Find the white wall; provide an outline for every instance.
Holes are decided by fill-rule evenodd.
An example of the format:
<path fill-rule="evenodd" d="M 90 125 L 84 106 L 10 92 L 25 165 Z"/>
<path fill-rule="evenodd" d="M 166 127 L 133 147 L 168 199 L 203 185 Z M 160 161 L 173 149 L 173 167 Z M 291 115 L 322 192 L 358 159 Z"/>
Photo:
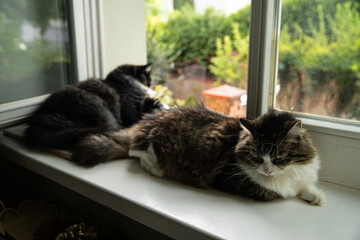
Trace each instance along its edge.
<path fill-rule="evenodd" d="M 105 59 L 105 72 L 108 73 L 117 66 L 124 63 L 137 64 L 146 64 L 146 40 L 145 17 L 145 0 L 103 0 L 104 41 Z"/>

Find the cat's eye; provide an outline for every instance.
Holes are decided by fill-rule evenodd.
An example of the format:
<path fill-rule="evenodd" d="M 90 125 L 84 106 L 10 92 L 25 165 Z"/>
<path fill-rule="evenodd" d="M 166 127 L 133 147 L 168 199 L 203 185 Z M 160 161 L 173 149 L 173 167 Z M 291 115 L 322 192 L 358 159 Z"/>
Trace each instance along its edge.
<path fill-rule="evenodd" d="M 253 158 L 252 157 L 252 161 L 259 164 L 261 164 L 265 161 L 261 158 L 257 157 Z"/>
<path fill-rule="evenodd" d="M 284 162 L 284 159 L 280 158 L 275 158 L 272 160 L 273 164 L 280 164 Z"/>

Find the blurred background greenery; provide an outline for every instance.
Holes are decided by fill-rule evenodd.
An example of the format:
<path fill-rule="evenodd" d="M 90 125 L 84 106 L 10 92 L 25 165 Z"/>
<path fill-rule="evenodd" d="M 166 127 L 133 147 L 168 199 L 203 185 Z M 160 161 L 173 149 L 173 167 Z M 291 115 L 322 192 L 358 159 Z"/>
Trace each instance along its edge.
<path fill-rule="evenodd" d="M 349 119 L 360 120 L 360 5 L 358 0 L 282 0 L 280 45 L 275 107 L 279 109 Z M 163 10 L 163 0 L 145 0 L 146 16 L 147 61 L 153 63 L 153 78 L 160 96 L 170 95 L 165 99 L 172 104 L 193 104 L 197 101 L 202 101 L 201 91 L 223 84 L 228 84 L 243 89 L 247 88 L 247 66 L 249 39 L 250 5 L 243 7 L 236 12 L 226 13 L 212 6 L 201 12 L 195 10 L 196 0 L 172 0 L 172 11 Z M 51 92 L 72 81 L 69 24 L 69 0 L 0 0 L 0 103 L 4 103 Z"/>
<path fill-rule="evenodd" d="M 71 77 L 69 70 L 70 54 L 70 49 L 68 29 L 68 24 L 69 2 L 66 0 L 57 0 L 53 1 L 43 0 L 0 0 L 0 104 L 4 103 L 44 94 L 51 92 L 62 87 L 67 83 Z"/>
<path fill-rule="evenodd" d="M 360 6 L 357 0 L 282 0 L 282 7 L 281 34 L 279 48 L 278 90 L 275 106 L 282 110 L 295 111 L 351 119 L 360 119 L 360 20 L 359 16 Z M 197 64 L 204 67 L 207 75 L 213 79 L 213 86 L 225 83 L 241 88 L 246 89 L 247 60 L 249 39 L 250 6 L 243 8 L 232 14 L 227 15 L 213 8 L 209 8 L 202 14 L 195 12 L 193 1 L 178 1 L 174 11 L 170 12 L 164 21 L 159 0 L 146 0 L 147 20 L 148 61 L 154 63 L 155 69 L 159 69 L 156 76 L 157 82 L 166 85 L 170 78 L 169 73 L 178 73 L 177 68 L 193 64 Z M 293 94 L 294 89 L 298 90 L 297 94 Z"/>

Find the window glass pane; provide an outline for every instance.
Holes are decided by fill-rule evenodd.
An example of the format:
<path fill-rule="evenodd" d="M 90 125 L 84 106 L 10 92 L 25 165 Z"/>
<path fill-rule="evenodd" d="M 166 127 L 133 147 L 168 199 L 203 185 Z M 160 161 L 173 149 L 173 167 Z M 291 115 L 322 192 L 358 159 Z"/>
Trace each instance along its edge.
<path fill-rule="evenodd" d="M 242 1 L 233 0 L 229 1 L 173 0 L 146 0 L 147 50 L 148 62 L 153 63 L 153 83 L 160 99 L 170 105 L 194 105 L 198 102 L 202 102 L 210 108 L 229 115 L 242 117 L 246 116 L 247 61 L 249 40 L 250 0 Z"/>
<path fill-rule="evenodd" d="M 281 28 L 279 46 L 278 81 L 276 87 L 276 97 L 275 108 L 280 110 L 293 111 L 309 114 L 353 120 L 360 120 L 360 6 L 357 0 L 282 0 Z"/>
<path fill-rule="evenodd" d="M 0 0 L 0 104 L 50 93 L 62 87 L 69 82 L 70 72 L 69 68 L 70 64 L 69 17 L 69 1 L 63 0 L 10 0 L 12 1 Z"/>

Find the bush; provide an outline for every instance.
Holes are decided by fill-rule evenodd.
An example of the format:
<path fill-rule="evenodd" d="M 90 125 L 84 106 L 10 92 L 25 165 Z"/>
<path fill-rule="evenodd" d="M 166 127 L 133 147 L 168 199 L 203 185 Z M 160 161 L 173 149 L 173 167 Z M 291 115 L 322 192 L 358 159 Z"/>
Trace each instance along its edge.
<path fill-rule="evenodd" d="M 247 36 L 249 35 L 250 19 L 250 5 L 249 5 L 242 9 L 241 9 L 235 13 L 231 14 L 227 19 L 226 17 L 227 25 L 227 26 L 231 26 L 235 23 L 239 24 L 238 25 L 239 32 L 241 36 Z"/>
<path fill-rule="evenodd" d="M 318 22 L 315 24 L 309 24 L 309 29 L 304 30 L 300 25 L 292 23 L 286 24 L 282 27 L 280 42 L 279 66 L 281 81 L 287 81 L 294 70 L 300 77 L 301 73 L 305 73 L 305 76 L 303 90 L 316 86 L 323 86 L 335 79 L 337 83 L 340 99 L 338 112 L 344 109 L 351 109 L 350 117 L 357 115 L 360 110 L 351 106 L 358 102 L 359 95 L 360 67 L 360 17 L 358 11 L 358 5 L 348 2 L 343 4 L 337 3 L 334 14 L 325 13 L 324 9 L 328 9 L 320 4 L 317 8 L 317 15 Z M 293 30 L 290 30 L 290 24 Z"/>
<path fill-rule="evenodd" d="M 65 16 L 57 16 L 57 13 L 51 11 L 60 8 L 64 8 L 64 1 L 52 1 L 40 0 L 41 4 L 36 4 L 34 0 L 25 1 L 16 0 L 12 1 L 0 1 L 0 83 L 19 81 L 26 79 L 30 79 L 40 71 L 49 70 L 54 62 L 70 62 L 70 58 L 67 51 L 62 50 L 51 41 L 46 39 L 44 34 L 49 26 L 52 18 L 57 17 L 59 21 Z M 40 28 L 40 36 L 30 41 L 22 40 L 22 23 L 27 22 Z M 36 8 L 37 10 L 27 11 L 31 8 Z M 44 6 L 48 9 L 44 12 Z M 63 47 L 69 47 L 65 43 Z"/>
<path fill-rule="evenodd" d="M 312 27 L 319 28 L 319 19 L 318 10 L 316 6 L 322 6 L 324 15 L 327 16 L 334 16 L 337 9 L 333 7 L 338 4 L 342 4 L 347 2 L 354 3 L 358 2 L 358 0 L 296 0 L 283 0 L 281 17 L 282 19 L 282 26 L 286 24 L 288 25 L 288 30 L 290 34 L 297 31 L 297 25 L 303 30 L 305 35 L 312 36 Z M 324 19 L 325 21 L 326 32 L 328 35 L 331 31 L 329 27 L 328 19 Z M 354 10 L 358 11 L 360 10 L 358 5 L 356 5 Z"/>
<path fill-rule="evenodd" d="M 152 73 L 151 73 L 154 84 L 164 84 L 168 78 L 170 70 L 172 67 L 172 63 L 177 56 L 178 55 L 174 53 L 173 44 L 166 44 L 160 41 L 164 33 L 163 27 L 165 23 L 161 21 L 161 16 L 162 12 L 160 9 L 160 2 L 155 0 L 146 0 L 146 18 L 147 58 L 147 62 L 152 64 Z"/>
<path fill-rule="evenodd" d="M 212 8 L 207 9 L 203 15 L 195 13 L 194 9 L 189 4 L 185 4 L 180 10 L 176 10 L 169 14 L 169 20 L 164 26 L 164 34 L 161 38 L 162 42 L 168 45 L 174 44 L 172 56 L 177 55 L 176 61 L 195 62 L 202 64 L 206 64 L 209 56 L 214 56 L 216 51 L 216 38 L 231 34 L 231 27 L 225 16 L 217 12 Z"/>
<path fill-rule="evenodd" d="M 154 91 L 155 89 L 156 95 L 154 96 L 162 102 L 169 106 L 182 106 L 186 104 L 186 102 L 185 100 L 175 99 L 173 97 L 173 92 L 167 87 L 160 84 L 158 85 L 156 85 Z"/>
<path fill-rule="evenodd" d="M 240 81 L 244 76 L 244 71 L 241 66 L 246 60 L 248 53 L 248 49 L 249 41 L 248 36 L 243 38 L 240 36 L 238 24 L 234 23 L 233 26 L 233 38 L 230 38 L 230 36 L 225 36 L 223 41 L 219 38 L 216 40 L 217 48 L 215 57 L 211 58 L 212 65 L 209 66 L 210 71 L 217 77 L 217 82 L 216 80 L 215 85 L 220 85 L 223 81 L 229 84 L 237 86 L 242 88 L 246 88 L 246 81 Z"/>

